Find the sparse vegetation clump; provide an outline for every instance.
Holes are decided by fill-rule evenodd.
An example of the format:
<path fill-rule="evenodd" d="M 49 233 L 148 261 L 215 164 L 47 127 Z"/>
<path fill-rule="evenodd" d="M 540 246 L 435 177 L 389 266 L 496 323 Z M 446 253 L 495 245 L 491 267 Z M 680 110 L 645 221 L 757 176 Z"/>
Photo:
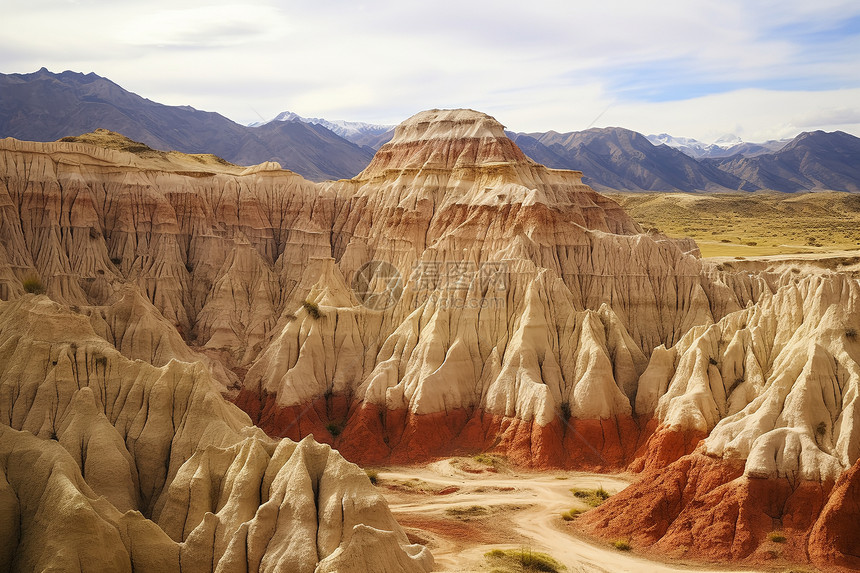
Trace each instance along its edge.
<path fill-rule="evenodd" d="M 377 470 L 373 469 L 365 469 L 365 472 L 368 477 L 372 485 L 377 485 L 379 481 L 379 475 Z"/>
<path fill-rule="evenodd" d="M 583 489 L 577 488 L 571 489 L 573 495 L 591 507 L 597 507 L 609 498 L 610 494 L 602 486 L 595 489 Z"/>
<path fill-rule="evenodd" d="M 474 455 L 472 459 L 476 462 L 484 465 L 491 466 L 495 467 L 500 461 L 498 457 L 494 455 L 490 454 L 482 453 Z"/>
<path fill-rule="evenodd" d="M 846 337 L 852 340 L 856 339 L 858 334 L 857 329 L 853 327 L 850 327 L 846 329 L 845 334 Z"/>
<path fill-rule="evenodd" d="M 529 549 L 512 549 L 506 550 L 494 549 L 484 555 L 495 571 L 504 572 L 534 572 L 557 573 L 567 570 L 565 566 L 546 553 L 536 552 Z"/>
<path fill-rule="evenodd" d="M 785 543 L 787 539 L 783 533 L 778 531 L 773 531 L 768 536 L 769 540 L 775 543 Z"/>
<path fill-rule="evenodd" d="M 453 517 L 462 518 L 477 517 L 485 515 L 489 512 L 487 507 L 476 505 L 466 507 L 454 507 L 446 509 L 446 514 Z"/>
<path fill-rule="evenodd" d="M 323 315 L 317 303 L 309 300 L 305 300 L 302 304 L 303 307 L 311 318 L 318 320 Z"/>
<path fill-rule="evenodd" d="M 330 422 L 326 427 L 327 431 L 331 434 L 331 436 L 336 438 L 341 434 L 343 429 L 341 425 L 335 422 Z"/>
<path fill-rule="evenodd" d="M 24 279 L 22 285 L 26 293 L 35 294 L 45 294 L 46 290 L 45 286 L 38 277 L 34 276 L 29 277 Z"/>
<path fill-rule="evenodd" d="M 632 548 L 629 541 L 623 540 L 614 540 L 611 545 L 616 549 L 620 551 L 630 551 Z"/>
<path fill-rule="evenodd" d="M 573 508 L 568 511 L 561 514 L 561 516 L 564 521 L 571 521 L 573 520 L 584 512 L 584 510 L 576 508 Z"/>

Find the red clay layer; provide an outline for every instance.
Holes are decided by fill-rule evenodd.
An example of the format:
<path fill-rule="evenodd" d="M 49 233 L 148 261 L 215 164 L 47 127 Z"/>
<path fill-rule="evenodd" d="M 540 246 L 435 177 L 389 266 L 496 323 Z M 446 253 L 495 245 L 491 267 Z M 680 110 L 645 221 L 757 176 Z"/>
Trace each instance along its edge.
<path fill-rule="evenodd" d="M 354 403 L 350 405 L 344 396 L 331 396 L 303 406 L 278 407 L 274 395 L 261 396 L 243 389 L 235 401 L 269 435 L 297 440 L 311 434 L 318 441 L 334 445 L 350 461 L 365 465 L 421 463 L 453 455 L 466 455 L 489 451 L 505 455 L 516 465 L 534 468 L 557 468 L 600 471 L 624 470 L 629 466 L 637 471 L 664 466 L 691 452 L 703 435 L 673 431 L 659 426 L 656 421 L 638 419 L 628 416 L 602 420 L 555 419 L 545 427 L 535 423 L 491 414 L 479 409 L 460 409 L 430 414 L 413 414 L 405 409 L 389 410 L 372 404 Z"/>
<path fill-rule="evenodd" d="M 606 539 L 629 539 L 635 548 L 661 556 L 719 561 L 736 560 L 759 562 L 812 563 L 829 571 L 860 570 L 860 461 L 835 484 L 777 479 L 751 479 L 743 476 L 743 461 L 716 459 L 694 452 L 705 433 L 659 426 L 657 421 L 623 417 L 605 420 L 555 420 L 546 426 L 491 414 L 478 409 L 462 409 L 423 415 L 360 403 L 350 403 L 343 397 L 321 398 L 306 406 L 278 407 L 274 396 L 241 391 L 235 402 L 269 435 L 297 440 L 307 435 L 338 448 L 347 459 L 365 465 L 421 463 L 448 456 L 491 451 L 506 455 L 511 462 L 522 467 L 610 471 L 625 469 L 643 473 L 640 480 L 579 518 L 577 527 L 589 534 Z M 785 542 L 772 540 L 776 531 L 785 536 Z"/>
<path fill-rule="evenodd" d="M 812 530 L 809 542 L 809 550 L 812 561 L 820 567 L 830 566 L 855 571 L 860 570 L 860 460 L 858 460 L 851 469 L 840 476 L 818 520 Z"/>
<path fill-rule="evenodd" d="M 610 499 L 602 505 L 578 518 L 577 527 L 589 534 L 606 539 L 628 539 L 634 548 L 665 557 L 702 559 L 711 561 L 744 560 L 753 563 L 780 561 L 787 563 L 807 562 L 811 559 L 817 566 L 835 571 L 840 567 L 857 569 L 860 544 L 856 524 L 860 514 L 860 471 L 857 466 L 841 479 L 834 490 L 834 484 L 787 479 L 756 479 L 743 476 L 744 461 L 716 459 L 695 452 L 664 468 L 645 471 L 640 480 Z"/>

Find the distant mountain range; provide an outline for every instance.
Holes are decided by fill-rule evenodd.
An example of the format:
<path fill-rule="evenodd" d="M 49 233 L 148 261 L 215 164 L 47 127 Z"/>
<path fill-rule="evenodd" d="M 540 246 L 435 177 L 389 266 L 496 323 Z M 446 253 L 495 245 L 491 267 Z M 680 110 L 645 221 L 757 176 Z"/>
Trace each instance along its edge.
<path fill-rule="evenodd" d="M 145 99 L 96 74 L 52 73 L 44 68 L 32 74 L 0 74 L 0 136 L 36 141 L 50 141 L 106 128 L 161 150 L 173 149 L 189 153 L 212 153 L 234 163 L 248 165 L 273 160 L 313 181 L 353 177 L 366 167 L 376 150 L 393 137 L 393 126 L 303 117 L 287 110 L 270 121 L 244 126 L 216 113 L 200 111 L 188 106 L 168 106 Z M 599 190 L 660 191 L 752 191 L 764 189 L 791 192 L 823 189 L 860 192 L 860 138 L 841 132 L 804 132 L 792 140 L 749 143 L 730 135 L 713 144 L 664 134 L 647 136 L 622 128 L 612 127 L 565 133 L 550 132 L 528 133 L 506 132 L 529 157 L 552 168 L 582 170 L 585 182 Z"/>
<path fill-rule="evenodd" d="M 721 137 L 714 144 L 707 144 L 691 138 L 681 137 L 675 137 L 664 133 L 657 135 L 648 135 L 647 139 L 655 145 L 665 144 L 678 150 L 694 158 L 720 158 L 738 155 L 749 157 L 777 151 L 786 145 L 791 139 L 777 140 L 772 140 L 762 143 L 755 143 L 745 142 L 736 136 L 732 134 Z"/>
<path fill-rule="evenodd" d="M 315 181 L 352 177 L 361 171 L 373 157 L 373 151 L 350 142 L 321 126 L 297 121 L 275 122 L 256 127 L 242 126 L 217 113 L 201 111 L 188 106 L 168 106 L 143 98 L 96 74 L 84 74 L 68 71 L 56 75 L 43 68 L 32 74 L 0 74 L 0 136 L 35 141 L 53 141 L 66 136 L 77 136 L 103 127 L 160 150 L 174 150 L 190 153 L 212 153 L 234 163 L 247 165 L 276 160 L 284 167 Z"/>
<path fill-rule="evenodd" d="M 771 152 L 751 148 L 749 144 L 735 145 L 736 151 L 732 156 L 696 159 L 667 144 L 654 145 L 648 138 L 636 132 L 621 128 L 594 128 L 583 131 L 561 134 L 554 132 L 525 134 L 508 133 L 524 152 L 535 160 L 550 167 L 583 170 L 585 182 L 597 189 L 664 191 L 772 190 L 790 192 L 827 189 L 841 191 L 860 192 L 860 138 L 841 132 L 805 132 Z"/>
<path fill-rule="evenodd" d="M 546 133 L 514 133 L 508 134 L 531 158 L 550 167 L 583 171 L 585 182 L 597 189 L 634 190 L 709 191 L 730 189 L 734 190 L 755 191 L 757 187 L 715 165 L 698 161 L 676 149 L 665 145 L 654 146 L 645 136 L 630 130 L 619 128 L 593 128 L 581 132 L 559 133 L 551 131 Z"/>

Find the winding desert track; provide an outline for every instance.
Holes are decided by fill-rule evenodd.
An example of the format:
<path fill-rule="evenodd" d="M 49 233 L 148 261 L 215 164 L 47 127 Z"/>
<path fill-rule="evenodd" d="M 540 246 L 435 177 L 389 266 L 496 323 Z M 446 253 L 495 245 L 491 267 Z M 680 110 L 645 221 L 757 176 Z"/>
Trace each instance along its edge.
<path fill-rule="evenodd" d="M 409 528 L 427 537 L 439 571 L 473 572 L 486 570 L 483 554 L 495 548 L 525 548 L 548 553 L 565 565 L 569 573 L 674 573 L 716 571 L 723 573 L 751 573 L 749 569 L 704 568 L 700 566 L 656 562 L 603 545 L 595 544 L 567 532 L 559 514 L 578 504 L 570 489 L 575 488 L 593 489 L 601 486 L 613 494 L 629 485 L 630 478 L 623 475 L 605 475 L 573 472 L 544 474 L 537 473 L 480 471 L 480 464 L 464 462 L 470 471 L 463 471 L 456 460 L 446 460 L 423 468 L 393 468 L 380 471 L 379 482 L 396 517 Z M 450 532 L 437 525 L 447 521 L 452 524 Z M 468 531 L 481 533 L 470 540 Z M 507 535 L 499 535 L 507 527 L 511 528 Z M 487 537 L 499 540 L 494 544 Z"/>

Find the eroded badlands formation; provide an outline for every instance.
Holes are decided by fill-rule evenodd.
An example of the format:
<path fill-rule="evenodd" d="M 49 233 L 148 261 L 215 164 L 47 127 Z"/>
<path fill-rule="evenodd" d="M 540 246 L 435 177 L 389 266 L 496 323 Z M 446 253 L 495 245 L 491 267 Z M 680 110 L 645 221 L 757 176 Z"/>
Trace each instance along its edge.
<path fill-rule="evenodd" d="M 339 571 L 372 553 L 388 555 L 394 571 L 426 569 L 431 558 L 408 542 L 358 470 L 316 442 L 270 441 L 217 394 L 232 398 L 269 436 L 330 442 L 349 460 L 364 463 L 418 462 L 453 453 L 494 450 L 525 466 L 643 471 L 643 480 L 581 520 L 581 527 L 600 536 L 629 535 L 640 548 L 652 543 L 660 553 L 708 558 L 765 559 L 774 548 L 767 534 L 785 531 L 789 558 L 829 566 L 858 567 L 860 408 L 860 289 L 856 280 L 837 273 L 774 271 L 731 273 L 700 261 L 695 244 L 644 233 L 616 204 L 582 184 L 579 172 L 551 170 L 528 160 L 490 116 L 466 110 L 432 110 L 407 119 L 359 177 L 315 185 L 270 163 L 245 169 L 202 157 L 140 150 L 131 153 L 80 143 L 0 142 L 0 294 L 5 321 L 0 365 L 6 463 L 4 530 L 14 531 L 8 560 L 43 546 L 13 526 L 18 515 L 49 521 L 39 501 L 67 491 L 120 541 L 116 554 L 133 560 L 141 544 L 168 548 L 157 555 L 226 571 L 238 563 L 267 564 L 292 554 L 275 522 L 318 532 L 302 568 Z M 61 489 L 14 475 L 23 451 L 32 451 L 50 476 L 67 476 Z M 40 276 L 52 301 L 23 293 L 30 278 Z M 90 428 L 102 428 L 94 453 L 80 444 Z M 157 443 L 138 448 L 140 433 L 152 424 Z M 98 473 L 126 468 L 121 487 Z"/>
<path fill-rule="evenodd" d="M 94 330 L 88 318 L 44 297 L 26 296 L 0 306 L 0 571 L 245 571 L 366 572 L 368 563 L 382 561 L 385 571 L 429 571 L 433 561 L 424 547 L 410 544 L 364 473 L 333 450 L 308 438 L 300 442 L 271 440 L 236 407 L 222 399 L 203 364 L 172 359 L 161 367 L 126 358 Z"/>

